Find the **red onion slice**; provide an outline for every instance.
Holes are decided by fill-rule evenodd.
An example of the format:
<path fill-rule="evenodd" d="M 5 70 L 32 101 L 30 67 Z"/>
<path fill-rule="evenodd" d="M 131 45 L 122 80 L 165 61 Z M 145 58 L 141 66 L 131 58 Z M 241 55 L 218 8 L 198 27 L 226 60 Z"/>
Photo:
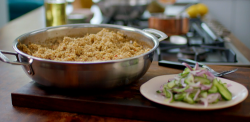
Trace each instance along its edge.
<path fill-rule="evenodd" d="M 186 67 L 190 69 L 190 71 L 193 71 L 193 68 L 186 63 L 184 61 L 182 64 L 186 66 Z"/>
<path fill-rule="evenodd" d="M 195 71 L 190 71 L 191 74 L 196 75 L 197 75 L 198 72 L 199 74 L 200 70 L 193 70 Z"/>
<path fill-rule="evenodd" d="M 172 78 L 167 81 L 170 82 L 173 80 L 175 80 L 175 78 Z"/>
<path fill-rule="evenodd" d="M 214 94 L 209 94 L 206 98 L 202 98 L 200 99 L 203 104 L 204 102 L 204 106 L 207 107 L 208 105 L 208 103 L 212 103 L 216 101 L 217 99 L 221 99 L 221 95 L 218 93 L 212 93 Z"/>
<path fill-rule="evenodd" d="M 184 80 L 186 79 L 182 78 L 181 81 L 181 85 L 184 87 L 188 86 L 186 85 L 188 84 L 185 84 Z"/>
<path fill-rule="evenodd" d="M 188 97 L 190 93 L 188 92 L 186 95 L 186 97 Z"/>
<path fill-rule="evenodd" d="M 205 75 L 207 71 L 205 70 L 197 70 L 200 71 L 193 75 L 198 76 L 203 76 L 204 73 Z"/>
<path fill-rule="evenodd" d="M 227 87 L 231 87 L 233 85 L 231 84 L 227 84 Z"/>
<path fill-rule="evenodd" d="M 196 61 L 196 64 L 194 68 L 194 70 L 199 70 L 200 68 L 198 63 Z"/>
<path fill-rule="evenodd" d="M 206 108 L 208 105 L 208 100 L 206 98 L 202 98 L 200 99 L 201 101 L 204 105 Z"/>
<path fill-rule="evenodd" d="M 212 81 L 214 81 L 212 80 L 216 77 L 210 72 L 208 71 L 205 73 L 208 77 L 207 78 Z"/>
<path fill-rule="evenodd" d="M 207 97 L 208 103 L 212 103 L 216 101 L 216 100 L 220 98 L 220 94 L 218 93 L 212 93 L 214 94 L 209 94 Z"/>
<path fill-rule="evenodd" d="M 171 91 L 167 89 L 167 93 L 168 91 L 171 95 L 168 102 L 170 103 L 172 101 L 173 97 L 173 95 Z"/>
<path fill-rule="evenodd" d="M 201 84 L 201 90 L 207 90 L 211 88 L 213 84 L 211 83 L 208 85 Z"/>
<path fill-rule="evenodd" d="M 196 93 L 194 99 L 193 97 L 194 102 L 197 98 L 200 92 L 200 89 L 198 89 L 198 91 Z"/>
<path fill-rule="evenodd" d="M 163 83 L 160 87 L 160 91 L 163 91 L 164 87 L 164 85 Z"/>
<path fill-rule="evenodd" d="M 192 93 L 194 89 L 192 88 L 194 87 L 189 87 L 189 88 L 185 90 L 185 92 L 190 93 Z"/>

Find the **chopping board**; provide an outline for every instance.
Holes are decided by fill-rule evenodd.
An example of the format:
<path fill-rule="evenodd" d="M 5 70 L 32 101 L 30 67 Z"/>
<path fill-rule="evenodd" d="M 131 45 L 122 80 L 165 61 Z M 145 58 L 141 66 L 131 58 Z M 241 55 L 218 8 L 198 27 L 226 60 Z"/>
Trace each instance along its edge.
<path fill-rule="evenodd" d="M 124 118 L 141 120 L 156 121 L 182 121 L 184 117 L 190 121 L 199 121 L 196 116 L 207 118 L 209 114 L 215 117 L 225 117 L 229 119 L 233 119 L 223 114 L 223 111 L 229 111 L 227 109 L 221 110 L 217 110 L 216 112 L 208 113 L 207 111 L 202 112 L 196 111 L 189 112 L 188 110 L 183 110 L 170 107 L 162 105 L 152 102 L 141 95 L 140 90 L 140 86 L 152 78 L 162 75 L 175 74 L 182 72 L 182 70 L 169 68 L 158 66 L 158 62 L 153 62 L 145 75 L 137 81 L 129 85 L 115 89 L 102 91 L 92 91 L 74 90 L 62 89 L 50 88 L 42 86 L 32 81 L 27 84 L 16 91 L 11 93 L 12 102 L 13 106 L 17 106 L 40 109 L 48 110 L 69 112 L 89 114 L 105 116 Z M 204 122 L 211 120 L 204 119 Z"/>

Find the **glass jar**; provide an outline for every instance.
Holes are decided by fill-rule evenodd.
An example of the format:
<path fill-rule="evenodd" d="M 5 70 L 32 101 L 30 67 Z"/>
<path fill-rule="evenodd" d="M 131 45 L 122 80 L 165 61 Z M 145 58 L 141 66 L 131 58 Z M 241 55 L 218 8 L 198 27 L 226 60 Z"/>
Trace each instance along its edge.
<path fill-rule="evenodd" d="M 67 3 L 66 0 L 44 0 L 45 11 L 46 21 L 46 25 L 47 27 L 51 26 L 55 26 L 67 24 L 66 23 L 67 18 L 66 13 L 66 7 Z"/>

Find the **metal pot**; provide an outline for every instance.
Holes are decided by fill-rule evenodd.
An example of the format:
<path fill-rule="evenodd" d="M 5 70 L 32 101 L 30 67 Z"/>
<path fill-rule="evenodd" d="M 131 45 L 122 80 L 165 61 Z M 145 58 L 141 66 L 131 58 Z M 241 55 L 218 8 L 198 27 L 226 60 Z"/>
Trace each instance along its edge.
<path fill-rule="evenodd" d="M 129 84 L 137 80 L 145 74 L 149 67 L 153 59 L 154 52 L 157 48 L 159 44 L 159 41 L 164 40 L 168 36 L 162 32 L 152 29 L 148 29 L 142 30 L 130 27 L 114 25 L 104 24 L 97 25 L 87 24 L 73 24 L 71 25 L 66 25 L 46 28 L 27 33 L 20 36 L 13 42 L 13 47 L 16 52 L 0 51 L 0 60 L 6 63 L 17 65 L 22 65 L 24 70 L 30 78 L 39 84 L 50 87 L 65 88 L 95 89 L 109 89 Z M 148 52 L 141 55 L 129 58 L 123 59 L 106 61 L 94 62 L 84 62 L 62 61 L 57 61 L 38 58 L 24 53 L 17 48 L 17 46 L 20 42 L 25 44 L 43 42 L 48 39 L 67 36 L 76 36 L 81 37 L 88 33 L 90 34 L 99 32 L 102 28 L 106 28 L 113 31 L 119 31 L 130 37 L 145 42 L 153 48 Z M 18 61 L 10 61 L 4 54 L 16 55 Z M 157 34 L 160 38 L 158 39 L 150 33 Z"/>
<path fill-rule="evenodd" d="M 116 21 L 120 21 L 124 22 L 124 25 L 126 25 L 131 21 L 133 21 L 139 19 L 143 14 L 147 8 L 148 4 L 148 0 L 110 0 L 102 0 L 96 4 L 99 6 L 99 7 L 104 18 L 104 21 L 106 21 L 106 23 L 113 23 Z"/>
<path fill-rule="evenodd" d="M 162 14 L 152 14 L 154 15 L 149 18 L 149 28 L 151 28 L 159 30 L 165 33 L 170 36 L 173 35 L 179 35 L 186 34 L 189 30 L 189 19 L 186 17 L 178 17 L 180 16 L 169 17 Z"/>

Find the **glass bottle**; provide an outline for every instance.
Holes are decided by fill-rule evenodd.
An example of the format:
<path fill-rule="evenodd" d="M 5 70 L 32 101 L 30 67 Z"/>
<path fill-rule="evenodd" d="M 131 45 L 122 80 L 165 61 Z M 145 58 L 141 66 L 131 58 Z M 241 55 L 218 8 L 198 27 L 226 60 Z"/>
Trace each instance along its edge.
<path fill-rule="evenodd" d="M 67 18 L 66 13 L 66 7 L 67 3 L 66 0 L 44 0 L 45 11 L 46 21 L 46 25 L 47 27 L 51 26 L 55 26 L 67 24 L 66 23 Z"/>

